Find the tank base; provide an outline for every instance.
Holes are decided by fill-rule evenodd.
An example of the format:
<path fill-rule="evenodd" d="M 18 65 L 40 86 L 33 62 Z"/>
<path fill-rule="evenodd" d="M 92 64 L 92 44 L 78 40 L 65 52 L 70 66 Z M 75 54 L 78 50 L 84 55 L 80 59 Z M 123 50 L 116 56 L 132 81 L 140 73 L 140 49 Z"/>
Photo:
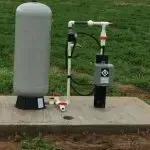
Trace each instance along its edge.
<path fill-rule="evenodd" d="M 44 109 L 45 107 L 44 97 L 30 97 L 18 96 L 17 99 L 15 107 L 19 109 L 28 110 L 33 110 Z"/>

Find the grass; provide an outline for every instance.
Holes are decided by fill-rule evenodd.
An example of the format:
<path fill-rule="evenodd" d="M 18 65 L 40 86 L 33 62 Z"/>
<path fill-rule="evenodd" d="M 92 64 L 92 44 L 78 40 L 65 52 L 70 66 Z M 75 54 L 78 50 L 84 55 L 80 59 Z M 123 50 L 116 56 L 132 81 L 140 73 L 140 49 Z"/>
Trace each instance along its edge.
<path fill-rule="evenodd" d="M 58 148 L 51 143 L 47 142 L 40 136 L 38 136 L 34 138 L 32 138 L 28 136 L 24 136 L 23 140 L 21 142 L 20 146 L 20 150 L 60 150 L 62 149 Z"/>
<path fill-rule="evenodd" d="M 40 1 L 50 6 L 53 12 L 52 37 L 51 63 L 50 74 L 50 84 L 49 95 L 53 92 L 58 92 L 65 95 L 66 93 L 66 84 L 65 59 L 65 48 L 67 36 L 67 22 L 70 20 L 100 20 L 111 21 L 115 24 L 113 27 L 108 29 L 108 35 L 110 38 L 107 44 L 107 52 L 110 57 L 110 63 L 113 63 L 115 67 L 115 78 L 114 80 L 115 84 L 109 87 L 108 95 L 121 95 L 117 89 L 116 84 L 132 84 L 150 92 L 150 50 L 149 46 L 150 32 L 149 24 L 150 10 L 150 0 L 96 0 L 92 1 L 88 0 L 63 0 L 65 1 L 57 0 L 50 1 L 48 0 L 42 0 Z M 0 94 L 13 94 L 13 89 L 12 85 L 13 79 L 13 71 L 14 37 L 15 15 L 15 11 L 18 5 L 24 1 L 22 0 L 10 0 L 4 1 L 0 0 L 0 73 Z M 73 59 L 73 69 L 79 81 L 91 82 L 94 69 L 95 55 L 98 51 L 98 47 L 92 40 L 87 37 L 80 37 L 78 42 L 83 48 L 77 48 L 74 55 L 78 56 Z M 92 28 L 82 28 L 76 27 L 76 31 L 82 31 L 90 33 L 98 37 L 99 35 L 100 29 L 96 27 Z M 79 91 L 86 92 L 92 87 L 79 87 Z"/>

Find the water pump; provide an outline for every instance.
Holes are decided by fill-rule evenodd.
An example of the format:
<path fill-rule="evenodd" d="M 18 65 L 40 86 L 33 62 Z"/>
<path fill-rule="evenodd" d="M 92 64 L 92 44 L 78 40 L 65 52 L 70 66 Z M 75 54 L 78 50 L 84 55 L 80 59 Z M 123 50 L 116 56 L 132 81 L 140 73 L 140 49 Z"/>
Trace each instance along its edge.
<path fill-rule="evenodd" d="M 108 63 L 108 55 L 105 55 L 105 51 L 106 41 L 108 38 L 106 34 L 106 27 L 113 24 L 109 22 L 97 22 L 90 20 L 88 21 L 69 21 L 68 24 L 68 34 L 67 53 L 67 71 L 68 75 L 67 82 L 67 101 L 70 102 L 70 89 L 73 88 L 78 94 L 83 96 L 84 95 L 76 91 L 74 87 L 72 85 L 72 81 L 73 83 L 77 83 L 72 79 L 71 70 L 71 61 L 73 52 L 76 45 L 76 43 L 77 37 L 72 25 L 83 25 L 94 26 L 98 26 L 101 28 L 102 28 L 99 39 L 100 39 L 100 41 L 96 41 L 98 40 L 91 35 L 87 34 L 85 34 L 91 37 L 97 42 L 100 47 L 100 51 L 96 56 L 95 72 L 94 73 L 93 85 L 94 87 L 91 93 L 88 94 L 88 97 L 90 94 L 94 94 L 94 107 L 99 108 L 105 108 L 106 98 L 106 89 L 109 84 L 113 81 L 114 67 L 113 65 Z"/>

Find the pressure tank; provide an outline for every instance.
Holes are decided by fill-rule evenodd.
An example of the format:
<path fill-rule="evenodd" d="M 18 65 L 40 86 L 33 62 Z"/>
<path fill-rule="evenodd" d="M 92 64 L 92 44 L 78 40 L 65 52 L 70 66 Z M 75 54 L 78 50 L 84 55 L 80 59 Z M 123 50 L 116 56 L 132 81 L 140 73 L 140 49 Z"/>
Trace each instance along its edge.
<path fill-rule="evenodd" d="M 14 91 L 18 96 L 20 101 L 28 100 L 32 101 L 31 100 L 39 97 L 40 98 L 47 94 L 49 88 L 49 84 L 50 52 L 50 41 L 51 23 L 52 13 L 50 8 L 46 5 L 41 3 L 35 2 L 27 2 L 17 7 L 16 12 L 15 36 L 15 43 L 14 66 L 14 81 L 13 88 L 14 86 Z M 43 104 L 41 104 L 42 102 L 37 100 L 37 101 L 42 109 Z M 32 102 L 27 101 L 31 104 Z"/>

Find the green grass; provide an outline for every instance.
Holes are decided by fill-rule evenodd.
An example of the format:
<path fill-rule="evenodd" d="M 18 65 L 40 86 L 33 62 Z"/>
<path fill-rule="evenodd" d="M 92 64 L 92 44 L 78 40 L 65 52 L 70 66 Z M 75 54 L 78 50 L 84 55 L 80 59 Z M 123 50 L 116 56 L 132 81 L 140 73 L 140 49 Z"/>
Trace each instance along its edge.
<path fill-rule="evenodd" d="M 20 146 L 20 150 L 60 150 L 62 149 L 58 148 L 51 143 L 47 142 L 40 136 L 38 136 L 34 138 L 32 138 L 28 136 L 24 136 L 23 140 L 21 142 Z"/>
<path fill-rule="evenodd" d="M 110 62 L 114 64 L 115 68 L 115 83 L 126 84 L 133 84 L 145 90 L 150 91 L 150 41 L 149 43 L 150 35 L 149 21 L 150 15 L 150 0 L 96 0 L 92 1 L 88 0 L 51 0 L 42 0 L 40 1 L 50 6 L 53 12 L 52 37 L 51 63 L 50 76 L 50 86 L 49 95 L 53 92 L 59 92 L 62 94 L 66 94 L 66 83 L 65 60 L 65 48 L 67 36 L 67 22 L 70 20 L 90 20 L 88 19 L 97 20 L 111 21 L 115 24 L 113 27 L 108 29 L 108 35 L 110 39 L 107 43 L 107 52 L 110 57 Z M 14 92 L 12 88 L 13 76 L 14 33 L 15 15 L 15 10 L 17 6 L 23 2 L 23 0 L 10 0 L 4 1 L 0 0 L 0 70 L 0 94 L 6 94 Z M 83 48 L 77 48 L 75 52 L 76 57 L 73 61 L 73 68 L 76 73 L 77 77 L 80 81 L 86 80 L 87 83 L 91 82 L 94 69 L 95 55 L 98 51 L 97 45 L 90 39 L 86 37 L 79 37 L 79 43 Z M 77 26 L 76 31 L 84 31 L 93 34 L 98 38 L 100 29 L 96 27 L 90 28 L 78 28 Z M 120 94 L 115 85 L 112 85 L 109 89 L 108 95 L 120 95 Z M 80 92 L 87 92 L 90 87 L 79 87 Z"/>

